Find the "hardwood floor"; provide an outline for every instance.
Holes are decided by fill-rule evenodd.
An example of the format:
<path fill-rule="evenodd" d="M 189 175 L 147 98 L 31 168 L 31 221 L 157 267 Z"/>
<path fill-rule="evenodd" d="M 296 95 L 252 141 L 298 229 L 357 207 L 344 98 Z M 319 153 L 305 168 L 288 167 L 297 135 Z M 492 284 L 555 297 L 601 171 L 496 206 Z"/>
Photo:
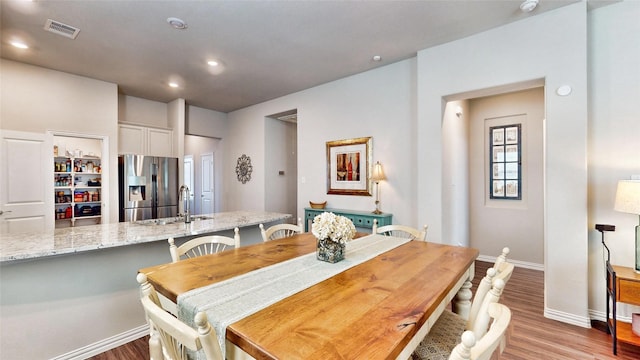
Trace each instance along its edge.
<path fill-rule="evenodd" d="M 516 268 L 503 293 L 501 302 L 509 307 L 512 311 L 512 329 L 506 349 L 501 358 L 503 360 L 575 360 L 600 359 L 639 360 L 640 356 L 640 347 L 619 343 L 617 356 L 612 355 L 611 336 L 602 331 L 595 328 L 587 329 L 544 318 L 543 313 L 543 273 L 535 270 Z M 144 337 L 112 350 L 90 358 L 96 360 L 148 359 L 148 338 Z M 493 265 L 485 262 L 476 262 L 476 276 L 474 280 L 474 288 L 485 273 L 488 266 Z"/>

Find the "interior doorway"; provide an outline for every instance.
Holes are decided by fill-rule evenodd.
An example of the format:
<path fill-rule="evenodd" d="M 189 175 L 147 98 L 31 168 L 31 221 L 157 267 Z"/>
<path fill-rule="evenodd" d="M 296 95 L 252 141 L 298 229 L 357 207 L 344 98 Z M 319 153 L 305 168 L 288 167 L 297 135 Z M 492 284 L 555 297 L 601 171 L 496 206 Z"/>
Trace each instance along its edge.
<path fill-rule="evenodd" d="M 522 267 L 544 270 L 544 126 L 545 117 L 544 82 L 535 84 L 511 85 L 507 88 L 487 89 L 462 96 L 447 98 L 443 124 L 443 184 L 451 184 L 451 190 L 443 193 L 443 234 L 458 245 L 469 246 L 480 249 L 480 260 L 492 261 L 506 245 L 511 249 L 510 259 Z M 505 181 L 519 186 L 520 197 L 502 198 L 492 193 L 494 157 L 490 130 L 516 124 L 521 131 L 518 171 L 520 184 L 514 181 Z M 512 151 L 515 146 L 507 145 Z"/>
<path fill-rule="evenodd" d="M 219 185 L 221 181 L 220 175 L 216 168 L 216 163 L 220 162 L 218 147 L 221 139 L 215 138 L 191 135 L 185 135 L 184 176 L 184 183 L 190 188 L 191 192 L 190 206 L 192 214 L 210 214 L 220 211 L 220 201 L 221 197 Z"/>
<path fill-rule="evenodd" d="M 271 115 L 265 118 L 265 210 L 283 213 L 292 214 L 290 222 L 296 224 L 298 219 L 297 202 L 297 132 L 298 114 L 296 109 Z"/>
<path fill-rule="evenodd" d="M 484 254 L 500 254 L 503 247 L 507 246 L 511 249 L 510 258 L 518 261 L 520 265 L 543 270 L 544 256 L 544 176 L 544 150 L 543 134 L 544 116 L 544 88 L 539 87 L 520 91 L 474 99 L 469 102 L 470 130 L 470 246 L 477 248 Z M 506 129 L 514 129 L 515 139 L 505 139 L 501 142 L 491 138 L 491 130 L 496 132 Z M 505 184 L 514 186 L 512 190 L 498 187 Z M 499 162 L 511 158 L 515 161 L 509 163 Z M 507 196 L 501 195 L 500 191 L 504 192 Z M 513 196 L 507 195 L 513 190 Z M 512 164 L 513 171 L 508 171 Z"/>

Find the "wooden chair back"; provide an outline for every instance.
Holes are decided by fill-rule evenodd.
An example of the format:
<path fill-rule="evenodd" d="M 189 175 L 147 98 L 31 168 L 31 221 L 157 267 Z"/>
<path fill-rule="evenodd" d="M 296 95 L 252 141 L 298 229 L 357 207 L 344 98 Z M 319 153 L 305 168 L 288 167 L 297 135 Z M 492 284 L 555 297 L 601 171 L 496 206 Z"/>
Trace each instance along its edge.
<path fill-rule="evenodd" d="M 290 224 L 277 224 L 265 229 L 263 224 L 260 224 L 259 227 L 261 231 L 262 238 L 264 242 L 277 239 L 291 236 L 302 233 L 304 228 L 303 229 L 301 218 L 298 218 L 298 225 Z"/>
<path fill-rule="evenodd" d="M 427 225 L 423 226 L 422 231 L 409 226 L 401 225 L 389 225 L 378 227 L 377 224 L 377 219 L 374 219 L 374 223 L 372 229 L 372 234 L 381 234 L 387 236 L 391 236 L 410 239 L 414 240 L 426 241 Z"/>
<path fill-rule="evenodd" d="M 180 246 L 176 246 L 173 238 L 168 239 L 170 246 L 169 248 L 172 262 L 176 262 L 183 258 L 190 258 L 220 252 L 232 247 L 236 248 L 240 247 L 239 227 L 234 229 L 234 238 L 218 235 L 210 235 L 198 237 L 190 240 Z"/>
<path fill-rule="evenodd" d="M 493 281 L 496 274 L 496 270 L 492 268 L 488 268 L 485 277 L 483 277 L 479 283 L 469 311 L 466 328 L 468 330 L 472 329 L 483 301 L 488 292 L 490 291 L 493 286 Z"/>
<path fill-rule="evenodd" d="M 504 289 L 505 285 L 504 281 L 500 279 L 494 279 L 492 288 L 484 297 L 478 311 L 478 313 L 471 323 L 468 322 L 467 329 L 473 331 L 474 335 L 478 339 L 485 335 L 489 327 L 491 319 L 488 309 L 494 303 L 498 302 Z"/>
<path fill-rule="evenodd" d="M 502 265 L 502 271 L 498 272 L 493 268 L 488 268 L 486 276 L 480 281 L 469 312 L 469 317 L 467 321 L 466 330 L 476 331 L 476 325 L 481 329 L 486 329 L 488 318 L 482 316 L 483 312 L 482 308 L 489 303 L 498 302 L 511 275 L 514 269 L 514 264 L 505 261 Z"/>
<path fill-rule="evenodd" d="M 148 282 L 145 274 L 139 273 L 136 279 L 140 285 L 140 298 L 150 326 L 149 351 L 151 360 L 165 360 L 163 359 L 187 360 L 187 350 L 196 351 L 202 350 L 206 360 L 223 360 L 221 350 L 214 330 L 210 325 L 204 312 L 197 313 L 194 319 L 198 330 L 192 328 L 161 308 L 154 299 L 155 289 Z"/>

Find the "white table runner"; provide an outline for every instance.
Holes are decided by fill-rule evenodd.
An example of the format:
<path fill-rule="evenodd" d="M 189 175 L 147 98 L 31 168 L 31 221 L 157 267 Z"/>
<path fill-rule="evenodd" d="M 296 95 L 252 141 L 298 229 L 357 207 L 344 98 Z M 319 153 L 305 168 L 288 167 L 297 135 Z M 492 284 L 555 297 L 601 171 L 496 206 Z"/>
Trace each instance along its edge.
<path fill-rule="evenodd" d="M 195 314 L 201 311 L 205 311 L 209 321 L 216 331 L 223 355 L 225 355 L 225 341 L 226 327 L 230 324 L 239 320 L 292 295 L 403 244 L 411 240 L 379 235 L 371 235 L 350 241 L 346 248 L 345 259 L 335 264 L 317 260 L 315 252 L 263 268 L 214 284 L 187 292 L 177 297 L 178 318 L 193 327 Z"/>

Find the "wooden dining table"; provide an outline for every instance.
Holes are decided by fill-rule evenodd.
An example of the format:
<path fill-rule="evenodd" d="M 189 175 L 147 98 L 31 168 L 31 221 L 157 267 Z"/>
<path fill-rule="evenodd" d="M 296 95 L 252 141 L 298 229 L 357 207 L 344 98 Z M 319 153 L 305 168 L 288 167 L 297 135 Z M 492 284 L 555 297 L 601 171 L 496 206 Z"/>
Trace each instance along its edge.
<path fill-rule="evenodd" d="M 474 275 L 474 262 L 479 253 L 476 249 L 413 240 L 406 243 L 309 287 L 229 325 L 226 329 L 226 358 L 232 359 L 407 359 L 420 341 L 427 333 L 440 314 L 463 286 L 468 290 Z M 314 252 L 317 243 L 311 233 L 304 233 L 290 237 L 166 264 L 140 269 L 159 293 L 175 303 L 181 294 Z M 458 305 L 463 308 L 470 306 L 469 296 L 462 296 Z"/>

